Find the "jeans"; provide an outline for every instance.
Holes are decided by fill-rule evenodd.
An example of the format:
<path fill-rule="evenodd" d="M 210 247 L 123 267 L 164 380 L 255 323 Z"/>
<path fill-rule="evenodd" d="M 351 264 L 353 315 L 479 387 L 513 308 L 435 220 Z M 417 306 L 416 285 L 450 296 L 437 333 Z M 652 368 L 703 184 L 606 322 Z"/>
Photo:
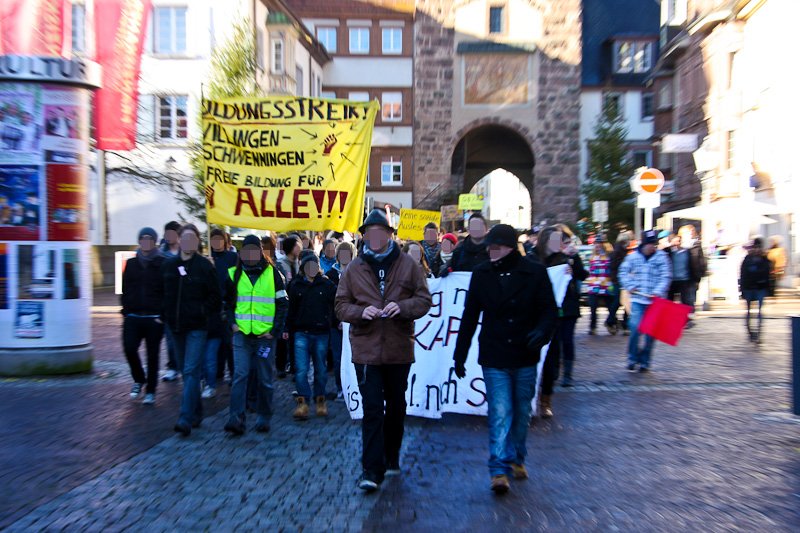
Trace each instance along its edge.
<path fill-rule="evenodd" d="M 595 331 L 597 324 L 597 310 L 600 303 L 600 299 L 603 299 L 605 305 L 609 312 L 608 316 L 605 322 L 606 325 L 612 326 L 616 321 L 616 317 L 612 315 L 611 310 L 615 297 L 611 294 L 607 294 L 603 295 L 590 293 L 587 297 L 587 302 L 590 309 L 590 331 Z M 617 311 L 615 307 L 613 311 Z"/>
<path fill-rule="evenodd" d="M 572 368 L 574 363 L 575 355 L 574 333 L 578 317 L 562 317 L 559 321 L 548 350 L 542 372 L 542 394 L 548 396 L 553 394 L 553 386 L 559 375 L 562 358 L 565 368 L 565 374 L 571 378 Z"/>
<path fill-rule="evenodd" d="M 612 293 L 608 295 L 609 300 L 608 305 L 609 316 L 606 323 L 613 326 L 618 324 L 617 313 L 621 305 L 621 295 L 620 290 L 616 285 Z M 620 325 L 623 330 L 627 330 L 628 326 L 628 312 L 623 308 L 623 318 Z"/>
<path fill-rule="evenodd" d="M 177 360 L 175 342 L 173 333 L 169 326 L 165 325 L 164 330 L 164 335 L 166 339 L 168 359 L 166 365 L 167 369 L 182 372 L 182 370 L 178 364 Z"/>
<path fill-rule="evenodd" d="M 342 331 L 335 327 L 331 329 L 330 339 L 330 343 L 333 355 L 335 380 L 337 392 L 342 392 L 341 371 L 341 360 L 343 336 Z"/>
<path fill-rule="evenodd" d="M 532 407 L 531 403 L 535 394 L 537 370 L 535 366 L 514 369 L 482 367 L 486 389 L 488 408 L 489 442 L 490 456 L 488 464 L 491 475 L 511 474 L 511 464 L 523 465 L 527 454 L 526 445 L 526 437 L 529 429 Z"/>
<path fill-rule="evenodd" d="M 229 328 L 225 327 L 217 355 L 216 379 L 220 380 L 224 378 L 225 368 L 226 364 L 232 379 L 234 371 L 233 366 L 232 336 Z"/>
<path fill-rule="evenodd" d="M 123 348 L 135 383 L 145 383 L 145 375 L 138 352 L 141 342 L 144 338 L 147 354 L 147 392 L 155 394 L 158 381 L 158 375 L 160 344 L 164 329 L 163 324 L 156 322 L 156 318 L 126 316 L 123 323 Z"/>
<path fill-rule="evenodd" d="M 654 339 L 648 335 L 639 334 L 638 327 L 646 311 L 650 304 L 631 302 L 631 313 L 629 320 L 630 334 L 628 352 L 629 352 L 628 361 L 629 364 L 639 364 L 643 368 L 649 368 Z M 644 336 L 644 347 L 639 350 L 639 336 Z"/>
<path fill-rule="evenodd" d="M 673 280 L 670 286 L 668 296 L 668 300 L 673 301 L 676 294 L 680 295 L 680 301 L 681 303 L 692 307 L 692 313 L 694 312 L 695 306 L 697 287 L 697 283 L 690 280 Z"/>
<path fill-rule="evenodd" d="M 251 336 L 247 336 L 240 332 L 236 332 L 233 336 L 234 370 L 234 376 L 230 399 L 230 417 L 244 422 L 248 379 L 251 368 L 255 367 L 258 378 L 257 386 L 258 392 L 256 410 L 260 421 L 269 422 L 273 412 L 272 408 L 273 390 L 273 363 L 276 344 L 276 340 Z"/>
<path fill-rule="evenodd" d="M 762 308 L 764 299 L 767 297 L 768 289 L 750 289 L 741 291 L 746 303 L 746 327 L 749 335 L 753 338 L 757 338 L 760 336 L 762 325 Z M 754 301 L 758 303 L 757 329 L 753 329 L 751 326 L 751 305 Z"/>
<path fill-rule="evenodd" d="M 193 330 L 185 333 L 172 333 L 175 347 L 176 362 L 183 375 L 183 393 L 179 420 L 194 426 L 199 425 L 203 417 L 200 383 L 207 336 L 207 330 Z"/>
<path fill-rule="evenodd" d="M 362 434 L 362 467 L 365 474 L 378 483 L 383 480 L 387 465 L 398 465 L 404 430 L 404 421 L 406 413 L 406 403 L 405 396 L 411 364 L 373 365 L 354 364 L 363 405 Z"/>
<path fill-rule="evenodd" d="M 217 384 L 217 378 L 218 352 L 222 341 L 222 337 L 215 337 L 213 338 L 208 338 L 206 343 L 204 357 L 204 363 L 202 375 L 208 387 L 216 390 Z"/>
<path fill-rule="evenodd" d="M 313 393 L 314 397 L 324 396 L 326 391 L 327 377 L 326 359 L 329 340 L 329 333 L 315 334 L 300 332 L 295 332 L 294 337 L 295 365 L 295 379 L 298 396 L 303 397 L 308 401 L 311 399 L 312 391 L 308 381 L 309 367 L 312 360 L 314 368 L 314 388 Z"/>

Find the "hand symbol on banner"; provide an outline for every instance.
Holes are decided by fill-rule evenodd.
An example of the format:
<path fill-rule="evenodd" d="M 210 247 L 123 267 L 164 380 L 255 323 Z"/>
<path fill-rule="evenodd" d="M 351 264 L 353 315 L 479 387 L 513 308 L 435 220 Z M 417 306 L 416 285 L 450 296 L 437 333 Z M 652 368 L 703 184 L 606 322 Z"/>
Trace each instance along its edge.
<path fill-rule="evenodd" d="M 215 191 L 213 185 L 206 185 L 204 190 L 205 194 L 206 200 L 210 208 L 214 209 L 214 197 Z"/>
<path fill-rule="evenodd" d="M 325 138 L 324 143 L 324 147 L 323 156 L 329 156 L 334 146 L 337 144 L 338 140 L 335 134 L 330 134 Z"/>

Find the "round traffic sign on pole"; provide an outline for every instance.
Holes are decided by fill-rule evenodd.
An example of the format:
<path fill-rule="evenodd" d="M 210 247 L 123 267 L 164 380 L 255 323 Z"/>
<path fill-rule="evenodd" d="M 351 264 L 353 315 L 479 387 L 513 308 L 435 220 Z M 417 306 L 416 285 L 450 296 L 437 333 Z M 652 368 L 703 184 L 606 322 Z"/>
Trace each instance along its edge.
<path fill-rule="evenodd" d="M 643 193 L 657 193 L 663 188 L 665 180 L 664 176 L 658 169 L 652 168 L 647 168 L 639 174 L 636 180 L 636 185 L 639 191 Z"/>

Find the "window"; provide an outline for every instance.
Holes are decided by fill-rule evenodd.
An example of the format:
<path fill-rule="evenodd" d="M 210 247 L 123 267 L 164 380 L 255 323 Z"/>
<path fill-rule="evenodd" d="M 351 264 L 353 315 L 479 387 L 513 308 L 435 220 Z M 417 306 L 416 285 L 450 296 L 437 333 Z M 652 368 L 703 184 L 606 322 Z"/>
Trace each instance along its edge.
<path fill-rule="evenodd" d="M 352 101 L 362 102 L 366 102 L 370 101 L 370 97 L 368 92 L 364 91 L 355 91 L 348 94 L 348 99 Z"/>
<path fill-rule="evenodd" d="M 382 95 L 382 121 L 402 121 L 402 92 L 384 92 Z"/>
<path fill-rule="evenodd" d="M 158 54 L 181 54 L 186 52 L 186 17 L 187 7 L 158 7 L 154 9 L 155 33 L 154 51 Z"/>
<path fill-rule="evenodd" d="M 634 150 L 631 154 L 631 162 L 634 168 L 647 167 L 652 167 L 652 152 L 648 150 Z"/>
<path fill-rule="evenodd" d="M 187 128 L 188 124 L 187 117 L 187 96 L 161 96 L 158 100 L 158 125 L 159 139 L 164 140 L 175 140 L 187 138 Z"/>
<path fill-rule="evenodd" d="M 264 70 L 264 32 L 259 28 L 256 33 L 256 61 L 258 69 Z"/>
<path fill-rule="evenodd" d="M 337 99 L 337 96 L 335 91 L 321 91 L 319 95 L 323 98 Z"/>
<path fill-rule="evenodd" d="M 370 45 L 370 29 L 363 27 L 351 27 L 349 30 L 349 51 L 353 54 L 365 54 L 369 53 Z"/>
<path fill-rule="evenodd" d="M 402 28 L 382 28 L 382 50 L 383 54 L 402 54 Z"/>
<path fill-rule="evenodd" d="M 614 71 L 617 73 L 644 73 L 650 71 L 652 64 L 652 42 L 630 41 L 622 41 L 615 43 Z"/>
<path fill-rule="evenodd" d="M 622 93 L 610 92 L 603 95 L 603 101 L 604 111 L 610 107 L 615 115 L 622 116 L 623 112 L 623 106 Z"/>
<path fill-rule="evenodd" d="M 402 161 L 395 161 L 390 158 L 390 160 L 382 162 L 381 167 L 381 181 L 382 185 L 395 186 L 402 185 Z"/>
<path fill-rule="evenodd" d="M 489 9 L 489 34 L 499 34 L 504 33 L 504 6 L 491 6 Z"/>
<path fill-rule="evenodd" d="M 337 29 L 330 27 L 319 27 L 317 30 L 317 40 L 323 45 L 327 52 L 332 53 L 337 53 Z"/>
<path fill-rule="evenodd" d="M 654 97 L 653 93 L 643 93 L 641 100 L 641 114 L 642 120 L 652 120 L 654 113 L 653 99 Z"/>
<path fill-rule="evenodd" d="M 271 66 L 271 72 L 274 74 L 282 74 L 284 71 L 284 42 L 280 39 L 273 39 L 271 42 L 271 57 L 272 61 Z"/>
<path fill-rule="evenodd" d="M 735 163 L 736 147 L 735 130 L 731 130 L 726 133 L 726 145 L 727 149 L 726 162 L 726 169 L 730 169 L 734 168 Z"/>
<path fill-rule="evenodd" d="M 661 86 L 658 92 L 658 109 L 669 109 L 672 105 L 671 91 L 671 87 L 669 84 L 665 84 Z"/>
<path fill-rule="evenodd" d="M 302 68 L 300 65 L 296 65 L 296 72 L 295 76 L 296 90 L 295 89 L 296 96 L 304 96 L 304 73 Z"/>
<path fill-rule="evenodd" d="M 85 23 L 85 16 L 86 12 L 84 4 L 73 4 L 71 9 L 72 17 L 71 39 L 72 43 L 72 50 L 75 52 L 84 52 L 86 48 Z"/>

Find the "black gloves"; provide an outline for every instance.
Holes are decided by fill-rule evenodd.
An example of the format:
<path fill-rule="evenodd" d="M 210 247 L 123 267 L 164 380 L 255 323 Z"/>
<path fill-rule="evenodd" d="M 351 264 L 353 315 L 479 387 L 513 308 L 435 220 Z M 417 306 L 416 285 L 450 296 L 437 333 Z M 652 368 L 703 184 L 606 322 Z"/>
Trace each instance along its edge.
<path fill-rule="evenodd" d="M 550 340 L 547 336 L 541 333 L 540 331 L 535 330 L 528 334 L 527 339 L 527 346 L 529 350 L 538 354 L 541 350 Z"/>
<path fill-rule="evenodd" d="M 465 362 L 455 361 L 455 367 L 454 365 L 455 374 L 459 379 L 463 378 L 467 375 L 466 374 Z"/>

